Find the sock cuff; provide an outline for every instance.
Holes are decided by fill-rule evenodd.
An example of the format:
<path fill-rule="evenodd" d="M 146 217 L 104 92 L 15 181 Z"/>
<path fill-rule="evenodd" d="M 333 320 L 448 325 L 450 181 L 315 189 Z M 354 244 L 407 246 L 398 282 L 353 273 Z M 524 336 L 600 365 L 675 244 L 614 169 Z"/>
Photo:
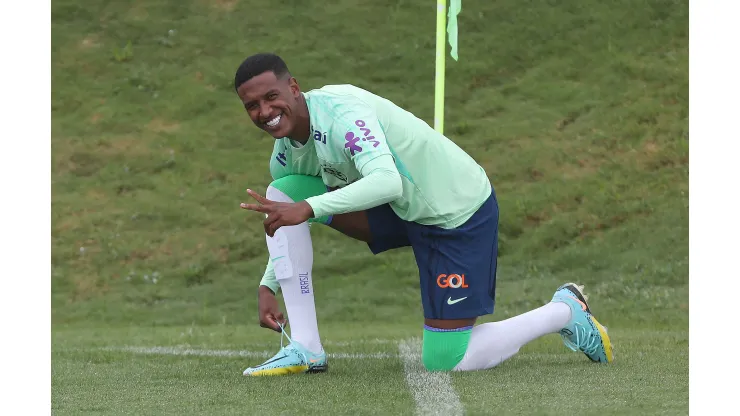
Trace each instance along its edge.
<path fill-rule="evenodd" d="M 425 325 L 424 324 L 424 329 L 425 331 L 438 332 L 457 332 L 468 331 L 473 329 L 473 325 L 468 326 L 459 328 L 447 329 L 436 328 Z"/>

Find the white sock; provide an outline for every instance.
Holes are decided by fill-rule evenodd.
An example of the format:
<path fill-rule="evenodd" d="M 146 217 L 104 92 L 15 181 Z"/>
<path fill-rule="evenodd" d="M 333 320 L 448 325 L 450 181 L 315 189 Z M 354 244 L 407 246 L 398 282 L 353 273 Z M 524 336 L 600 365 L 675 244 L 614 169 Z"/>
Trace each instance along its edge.
<path fill-rule="evenodd" d="M 319 335 L 314 299 L 312 276 L 313 250 L 308 221 L 298 225 L 281 227 L 272 238 L 266 235 L 267 246 L 273 261 L 276 276 L 281 288 L 289 322 L 291 338 L 312 352 L 317 353 L 323 351 Z M 271 200 L 281 202 L 294 202 L 291 198 L 276 188 L 271 186 L 267 188 L 266 197 Z"/>
<path fill-rule="evenodd" d="M 571 318 L 571 310 L 567 304 L 560 302 L 551 302 L 539 308 L 503 321 L 481 324 L 473 328 L 469 345 L 463 358 L 453 370 L 458 371 L 465 371 L 486 369 L 496 366 L 517 353 L 522 346 L 538 338 L 548 334 L 560 332 Z"/>

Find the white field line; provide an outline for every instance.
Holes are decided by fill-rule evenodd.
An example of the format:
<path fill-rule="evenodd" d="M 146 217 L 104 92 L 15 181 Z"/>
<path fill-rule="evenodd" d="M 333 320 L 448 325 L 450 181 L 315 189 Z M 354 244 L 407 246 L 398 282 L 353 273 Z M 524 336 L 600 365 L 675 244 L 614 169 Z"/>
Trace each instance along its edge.
<path fill-rule="evenodd" d="M 359 346 L 369 344 L 395 344 L 398 340 L 389 339 L 376 338 L 372 339 L 361 340 L 347 341 L 328 341 L 322 342 L 323 345 L 330 346 Z"/>
<path fill-rule="evenodd" d="M 375 338 L 362 340 L 361 339 L 349 341 L 331 341 L 333 340 L 322 341 L 322 345 L 326 347 L 357 347 L 367 345 L 382 345 L 391 344 L 396 345 L 399 339 L 390 339 Z M 251 347 L 270 348 L 276 346 L 275 342 L 263 341 L 265 342 L 248 342 L 240 345 Z"/>
<path fill-rule="evenodd" d="M 421 341 L 417 338 L 399 342 L 399 353 L 404 365 L 404 370 L 407 383 L 413 395 L 416 405 L 416 415 L 463 415 L 463 407 L 456 392 L 452 386 L 449 373 L 443 372 L 429 372 L 423 367 L 421 359 Z"/>
<path fill-rule="evenodd" d="M 275 354 L 277 350 L 252 351 L 246 350 L 221 350 L 201 349 L 185 347 L 169 347 L 157 346 L 151 347 L 121 346 L 119 347 L 108 347 L 102 349 L 107 351 L 126 352 L 137 354 L 152 355 L 196 356 L 219 357 L 245 357 L 268 358 Z M 340 359 L 374 359 L 393 358 L 398 356 L 394 354 L 384 353 L 373 353 L 369 354 L 357 353 L 329 353 L 327 358 Z"/>

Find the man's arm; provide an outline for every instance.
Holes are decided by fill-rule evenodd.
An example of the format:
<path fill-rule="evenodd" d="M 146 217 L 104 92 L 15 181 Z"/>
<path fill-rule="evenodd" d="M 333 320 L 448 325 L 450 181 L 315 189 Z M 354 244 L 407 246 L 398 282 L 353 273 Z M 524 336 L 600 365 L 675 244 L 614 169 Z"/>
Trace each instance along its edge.
<path fill-rule="evenodd" d="M 320 217 L 326 215 L 334 215 L 364 210 L 387 203 L 399 198 L 402 194 L 402 184 L 400 175 L 393 161 L 393 157 L 389 155 L 382 155 L 364 164 L 360 172 L 363 177 L 359 180 L 343 188 L 317 196 L 308 198 L 304 200 L 313 208 L 314 217 Z"/>
<path fill-rule="evenodd" d="M 274 265 L 269 257 L 264 274 L 260 283 L 260 286 L 265 286 L 271 290 L 276 295 L 280 287 L 277 281 L 276 276 L 274 270 Z"/>
<path fill-rule="evenodd" d="M 269 328 L 280 333 L 281 331 L 280 325 L 284 325 L 286 321 L 284 315 L 281 311 L 276 296 L 277 291 L 280 287 L 276 279 L 272 262 L 268 259 L 268 265 L 262 280 L 258 289 L 258 311 L 260 326 L 265 328 Z"/>
<path fill-rule="evenodd" d="M 367 209 L 390 202 L 401 197 L 403 191 L 401 177 L 398 171 L 384 133 L 374 111 L 365 105 L 359 105 L 350 111 L 337 117 L 331 131 L 326 145 L 333 147 L 333 151 L 354 164 L 361 176 L 359 180 L 336 191 L 305 199 L 313 210 L 314 216 L 333 215 Z"/>
<path fill-rule="evenodd" d="M 281 227 L 299 224 L 312 218 L 364 210 L 393 201 L 401 197 L 403 193 L 402 180 L 380 124 L 372 109 L 361 103 L 354 103 L 351 110 L 337 116 L 328 134 L 325 146 L 329 146 L 328 152 L 334 157 L 352 163 L 360 174 L 360 179 L 341 189 L 295 203 L 271 201 L 250 189 L 246 191 L 257 203 L 241 203 L 241 208 L 265 214 L 267 217 L 263 223 L 266 235 L 271 236 Z"/>

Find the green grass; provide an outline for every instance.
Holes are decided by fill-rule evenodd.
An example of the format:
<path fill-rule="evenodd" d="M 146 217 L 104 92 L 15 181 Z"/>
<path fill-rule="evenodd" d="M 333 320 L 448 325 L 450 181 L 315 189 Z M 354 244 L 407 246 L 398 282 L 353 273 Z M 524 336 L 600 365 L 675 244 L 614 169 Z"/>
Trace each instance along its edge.
<path fill-rule="evenodd" d="M 216 350 L 237 353 L 241 351 L 273 352 L 277 335 L 245 326 L 214 326 L 111 329 L 107 327 L 57 331 L 54 335 L 53 371 L 52 375 L 55 413 L 99 412 L 105 414 L 171 413 L 176 414 L 412 414 L 415 402 L 406 385 L 396 343 L 415 330 L 414 326 L 391 329 L 390 335 L 380 327 L 360 330 L 351 327 L 331 326 L 324 333 L 330 353 L 386 354 L 392 357 L 384 359 L 331 359 L 329 373 L 296 377 L 244 379 L 240 373 L 245 364 L 261 362 L 262 358 L 157 355 L 111 350 L 111 345 L 167 346 L 195 351 Z M 612 330 L 614 337 L 619 340 L 616 365 L 610 367 L 593 365 L 582 354 L 566 353 L 558 336 L 552 336 L 525 347 L 521 353 L 494 370 L 453 375 L 453 384 L 468 414 L 488 414 L 492 411 L 505 414 L 673 414 L 688 413 L 688 334 L 684 331 Z"/>
<path fill-rule="evenodd" d="M 248 186 L 263 191 L 269 182 L 268 161 L 272 140 L 253 127 L 233 91 L 233 73 L 245 55 L 269 49 L 282 55 L 305 90 L 333 83 L 351 83 L 385 96 L 431 123 L 433 111 L 435 8 L 429 0 L 264 3 L 232 0 L 169 0 L 84 2 L 80 0 L 56 0 L 52 5 L 52 408 L 58 414 L 102 413 L 404 414 L 414 412 L 414 400 L 405 384 L 401 360 L 332 360 L 330 374 L 274 380 L 244 380 L 239 372 L 260 358 L 145 355 L 110 348 L 185 345 L 212 350 L 274 350 L 278 336 L 256 326 L 256 289 L 267 258 L 260 220 L 238 208 Z M 446 134 L 483 165 L 496 188 L 501 210 L 497 312 L 484 320 L 501 320 L 537 307 L 565 280 L 585 283 L 598 319 L 609 327 L 617 346 L 617 361 L 610 367 L 591 366 L 582 355 L 567 352 L 555 336 L 533 342 L 511 360 L 491 371 L 451 376 L 468 414 L 558 414 L 688 414 L 688 2 L 664 0 L 499 1 L 467 3 L 460 15 L 460 62 L 447 61 Z M 408 248 L 372 257 L 364 245 L 322 227 L 312 227 L 315 250 L 314 281 L 322 337 L 333 352 L 398 353 L 396 342 L 420 335 L 421 316 L 417 272 Z M 383 338 L 387 343 L 358 343 L 356 338 Z"/>

